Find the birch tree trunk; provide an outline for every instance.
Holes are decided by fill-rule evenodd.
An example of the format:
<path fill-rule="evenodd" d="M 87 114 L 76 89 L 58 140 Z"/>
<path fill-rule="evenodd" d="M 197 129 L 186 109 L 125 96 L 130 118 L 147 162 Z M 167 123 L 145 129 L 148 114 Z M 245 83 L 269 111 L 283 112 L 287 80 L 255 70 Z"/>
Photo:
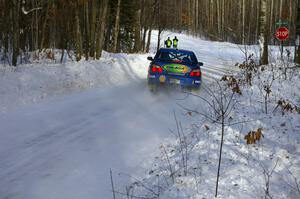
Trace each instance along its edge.
<path fill-rule="evenodd" d="M 267 0 L 261 0 L 260 13 L 260 42 L 260 50 L 261 54 L 260 63 L 261 65 L 265 65 L 268 64 L 268 37 L 269 37 L 267 21 Z"/>

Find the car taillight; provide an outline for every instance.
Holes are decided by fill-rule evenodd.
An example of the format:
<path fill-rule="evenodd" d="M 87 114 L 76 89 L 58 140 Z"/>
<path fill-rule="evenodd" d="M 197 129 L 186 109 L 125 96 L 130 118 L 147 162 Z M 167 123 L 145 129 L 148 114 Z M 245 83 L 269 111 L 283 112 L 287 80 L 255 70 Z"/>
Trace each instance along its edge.
<path fill-rule="evenodd" d="M 163 71 L 164 70 L 160 67 L 155 65 L 153 65 L 151 69 L 152 72 L 157 73 L 162 73 Z"/>
<path fill-rule="evenodd" d="M 193 69 L 190 73 L 190 76 L 193 77 L 200 77 L 201 75 L 201 71 L 198 69 L 194 70 Z"/>

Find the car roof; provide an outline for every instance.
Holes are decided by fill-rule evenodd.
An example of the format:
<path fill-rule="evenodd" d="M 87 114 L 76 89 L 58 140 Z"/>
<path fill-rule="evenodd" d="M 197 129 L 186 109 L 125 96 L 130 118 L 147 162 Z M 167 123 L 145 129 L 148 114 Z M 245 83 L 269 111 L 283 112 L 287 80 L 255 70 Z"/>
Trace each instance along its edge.
<path fill-rule="evenodd" d="M 185 50 L 181 49 L 167 48 L 160 48 L 159 51 L 164 52 L 180 52 L 188 54 L 194 54 L 193 51 Z"/>

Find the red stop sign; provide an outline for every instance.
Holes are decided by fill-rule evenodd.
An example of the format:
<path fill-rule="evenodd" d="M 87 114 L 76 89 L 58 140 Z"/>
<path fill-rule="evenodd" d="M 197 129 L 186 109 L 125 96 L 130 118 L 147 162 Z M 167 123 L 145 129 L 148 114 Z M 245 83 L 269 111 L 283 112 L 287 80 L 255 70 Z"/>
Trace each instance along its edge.
<path fill-rule="evenodd" d="M 275 35 L 278 40 L 282 41 L 286 40 L 289 36 L 289 29 L 285 27 L 280 27 L 276 29 L 276 33 Z"/>

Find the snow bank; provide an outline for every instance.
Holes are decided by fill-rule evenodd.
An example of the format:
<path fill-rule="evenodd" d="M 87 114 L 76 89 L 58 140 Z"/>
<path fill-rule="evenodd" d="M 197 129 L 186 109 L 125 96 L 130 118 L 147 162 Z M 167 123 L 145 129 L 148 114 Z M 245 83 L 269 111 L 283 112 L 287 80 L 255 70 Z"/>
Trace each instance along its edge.
<path fill-rule="evenodd" d="M 295 106 L 300 107 L 300 88 L 298 83 L 300 80 L 299 69 L 288 69 L 286 79 L 282 69 L 288 66 L 279 61 L 264 67 L 263 71 L 254 74 L 252 86 L 241 84 L 242 95 L 236 95 L 236 104 L 229 116 L 225 130 L 221 167 L 218 198 L 227 199 L 244 198 L 242 199 L 265 198 L 296 199 L 300 197 L 299 185 L 300 181 L 300 109 L 296 111 Z M 146 198 L 157 197 L 162 199 L 173 198 L 214 198 L 217 174 L 217 170 L 221 133 L 221 125 L 213 122 L 205 117 L 182 109 L 181 113 L 187 117 L 188 122 L 182 122 L 183 129 L 179 135 L 176 128 L 171 129 L 176 136 L 172 139 L 165 140 L 160 146 L 161 153 L 157 155 L 147 173 L 145 179 L 132 179 L 131 192 L 133 196 Z M 248 132 L 257 130 L 262 127 L 263 137 L 255 144 L 247 145 L 245 138 Z M 198 98 L 199 102 L 203 102 L 198 106 L 190 105 L 186 107 L 208 116 L 214 111 L 206 102 Z M 218 94 L 218 85 L 211 84 L 209 88 L 216 96 L 205 95 L 210 103 L 219 98 Z M 283 111 L 278 105 L 278 100 L 287 100 L 294 107 L 292 111 Z M 268 114 L 265 113 L 264 103 L 265 85 L 271 85 L 271 92 L 267 101 Z"/>
<path fill-rule="evenodd" d="M 150 55 L 154 56 L 156 51 L 157 31 L 153 31 L 150 54 L 125 54 L 121 53 L 117 54 L 103 52 L 103 55 L 99 61 L 84 61 L 76 62 L 72 53 L 63 57 L 63 64 L 59 63 L 61 52 L 55 49 L 53 55 L 55 59 L 50 59 L 46 51 L 41 53 L 38 58 L 34 59 L 36 52 L 32 52 L 31 57 L 27 58 L 31 63 L 20 65 L 16 68 L 0 64 L 0 95 L 0 111 L 9 110 L 17 106 L 41 101 L 43 99 L 55 96 L 68 94 L 72 92 L 94 87 L 104 87 L 116 85 L 121 85 L 134 80 L 141 80 L 145 81 L 149 62 L 146 58 Z M 179 39 L 179 46 L 180 48 L 194 51 L 200 61 L 204 62 L 202 69 L 202 73 L 203 77 L 206 81 L 210 81 L 221 76 L 238 70 L 234 65 L 237 60 L 241 60 L 243 56 L 237 45 L 228 43 L 206 41 L 201 39 L 183 34 L 167 32 L 162 33 L 162 41 L 169 36 L 172 37 L 176 35 Z"/>
<path fill-rule="evenodd" d="M 121 85 L 129 81 L 133 81 L 136 79 L 145 79 L 148 65 L 147 56 L 143 55 L 111 54 L 105 52 L 100 61 L 85 61 L 75 62 L 69 61 L 64 64 L 58 64 L 46 62 L 39 64 L 30 64 L 22 65 L 16 68 L 0 66 L 0 84 L 2 85 L 0 88 L 0 111 L 2 111 L 13 108 L 15 106 L 22 104 L 26 104 L 39 101 L 50 96 L 54 96 L 71 93 L 72 92 L 94 87 Z"/>

